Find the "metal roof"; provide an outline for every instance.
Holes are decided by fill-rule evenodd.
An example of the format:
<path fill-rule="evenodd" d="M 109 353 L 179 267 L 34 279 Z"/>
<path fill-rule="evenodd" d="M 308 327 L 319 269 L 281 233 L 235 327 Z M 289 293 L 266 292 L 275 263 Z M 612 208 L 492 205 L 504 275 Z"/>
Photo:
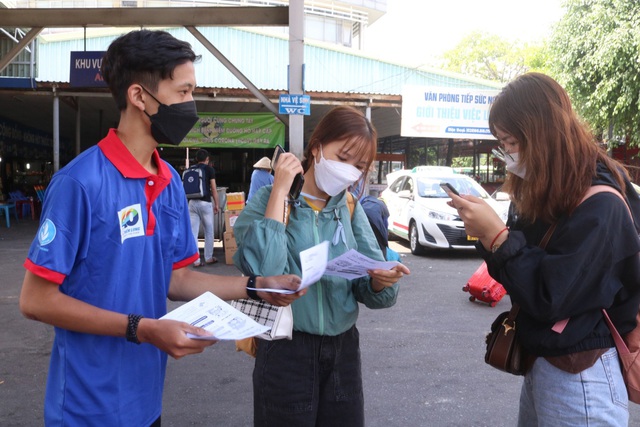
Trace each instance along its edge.
<path fill-rule="evenodd" d="M 304 47 L 305 69 L 305 90 L 312 92 L 330 92 L 391 95 L 401 95 L 403 85 L 409 85 L 485 89 L 501 88 L 499 84 L 436 70 L 417 69 L 382 61 L 359 54 L 358 51 L 307 43 Z M 206 37 L 260 89 L 269 90 L 287 91 L 287 66 L 289 62 L 288 39 L 230 27 L 203 27 L 198 29 Z M 83 38 L 81 33 L 76 33 L 76 39 L 47 41 L 48 37 L 41 37 L 37 57 L 38 70 L 36 80 L 40 82 L 69 82 L 70 51 L 95 50 L 106 50 L 111 41 L 115 38 L 115 34 Z M 202 54 L 202 60 L 196 64 L 196 75 L 199 86 L 207 88 L 244 88 L 243 84 L 236 78 L 194 38 L 189 31 L 182 27 L 166 29 L 176 37 L 191 43 L 196 53 Z"/>

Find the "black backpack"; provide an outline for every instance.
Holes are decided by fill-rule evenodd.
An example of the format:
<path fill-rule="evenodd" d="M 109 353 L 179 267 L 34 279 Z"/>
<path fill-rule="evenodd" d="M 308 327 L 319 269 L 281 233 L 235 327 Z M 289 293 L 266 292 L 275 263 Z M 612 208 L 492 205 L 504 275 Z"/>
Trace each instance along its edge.
<path fill-rule="evenodd" d="M 187 199 L 199 199 L 205 197 L 204 184 L 204 173 L 203 168 L 199 167 L 199 165 L 194 165 L 184 171 L 182 177 L 183 186 Z"/>

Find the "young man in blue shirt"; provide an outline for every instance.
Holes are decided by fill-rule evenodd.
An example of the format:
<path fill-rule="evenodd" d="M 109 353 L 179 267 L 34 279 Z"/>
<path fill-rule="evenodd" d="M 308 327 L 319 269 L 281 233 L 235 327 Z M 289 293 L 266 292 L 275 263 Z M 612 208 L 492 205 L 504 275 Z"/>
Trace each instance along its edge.
<path fill-rule="evenodd" d="M 181 322 L 158 319 L 166 313 L 166 299 L 188 301 L 210 290 L 223 299 L 260 297 L 277 305 L 286 305 L 298 296 L 248 291 L 248 278 L 208 275 L 188 268 L 199 256 L 190 228 L 188 205 L 178 173 L 160 158 L 156 149 L 159 143 L 179 144 L 197 120 L 193 91 L 196 85 L 194 62 L 198 59 L 189 45 L 162 31 L 140 30 L 121 36 L 111 44 L 103 60 L 102 71 L 121 113 L 119 124 L 98 145 L 88 149 L 55 175 L 47 190 L 39 230 L 23 266 L 27 269 L 20 298 L 20 309 L 26 317 L 53 325 L 55 330 L 45 402 L 45 424 L 72 426 L 159 426 L 167 353 L 175 358 L 201 352 L 213 342 L 186 338 L 186 334 L 207 335 L 206 331 Z M 289 276 L 249 279 L 256 287 L 297 288 L 300 278 Z"/>

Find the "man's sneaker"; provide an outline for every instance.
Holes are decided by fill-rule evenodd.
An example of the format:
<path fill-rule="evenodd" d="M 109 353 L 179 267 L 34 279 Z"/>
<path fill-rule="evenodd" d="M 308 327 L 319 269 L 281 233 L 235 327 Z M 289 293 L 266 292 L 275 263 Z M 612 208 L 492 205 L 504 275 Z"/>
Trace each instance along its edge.
<path fill-rule="evenodd" d="M 218 262 L 217 258 L 215 257 L 213 257 L 207 260 L 205 260 L 205 263 L 208 264 L 214 264 Z"/>

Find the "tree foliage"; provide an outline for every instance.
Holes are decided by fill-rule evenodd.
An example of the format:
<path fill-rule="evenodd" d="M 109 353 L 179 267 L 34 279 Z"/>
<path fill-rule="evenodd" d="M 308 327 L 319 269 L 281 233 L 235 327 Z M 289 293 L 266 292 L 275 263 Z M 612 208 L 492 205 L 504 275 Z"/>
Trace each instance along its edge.
<path fill-rule="evenodd" d="M 545 71 L 547 60 L 547 52 L 544 45 L 529 44 L 518 41 L 509 41 L 496 35 L 475 31 L 467 36 L 453 49 L 444 53 L 443 68 L 448 70 L 483 79 L 505 83 L 522 74 L 529 71 Z"/>
<path fill-rule="evenodd" d="M 606 140 L 610 131 L 614 140 L 626 138 L 637 145 L 640 140 L 640 116 L 639 112 L 640 76 L 640 2 L 625 0 L 567 0 L 565 4 L 566 12 L 556 28 L 550 44 L 553 60 L 553 73 L 570 94 L 576 108 L 582 116 L 595 130 L 603 133 Z"/>
<path fill-rule="evenodd" d="M 437 147 L 427 147 L 415 145 L 410 148 L 407 154 L 407 167 L 412 167 L 422 165 L 433 165 L 437 164 L 438 158 L 438 152 Z"/>

